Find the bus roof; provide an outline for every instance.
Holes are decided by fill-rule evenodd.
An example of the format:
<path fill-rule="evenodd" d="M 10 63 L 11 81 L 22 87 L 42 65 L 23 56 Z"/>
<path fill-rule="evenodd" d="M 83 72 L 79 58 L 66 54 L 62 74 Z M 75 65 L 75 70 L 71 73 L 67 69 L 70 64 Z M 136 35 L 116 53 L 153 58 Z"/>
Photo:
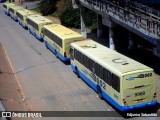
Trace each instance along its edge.
<path fill-rule="evenodd" d="M 132 59 L 121 54 L 106 47 L 90 39 L 87 39 L 87 40 L 71 43 L 71 47 L 72 46 L 96 62 L 97 62 L 106 69 L 116 71 L 114 72 L 118 74 L 117 75 L 125 74 L 125 73 L 144 70 L 154 70 Z"/>
<path fill-rule="evenodd" d="M 4 3 L 4 5 L 9 6 L 15 6 L 15 4 L 11 3 Z"/>
<path fill-rule="evenodd" d="M 24 16 L 29 15 L 35 14 L 34 13 L 26 9 L 21 9 L 17 11 L 19 13 Z"/>
<path fill-rule="evenodd" d="M 45 23 L 52 23 L 52 21 L 38 14 L 35 14 L 27 16 L 27 18 L 38 24 Z"/>
<path fill-rule="evenodd" d="M 52 32 L 63 40 L 70 38 L 80 37 L 84 37 L 82 35 L 66 27 L 61 25 L 62 24 L 54 24 L 50 25 L 45 25 L 44 28 L 50 31 L 51 32 Z"/>
<path fill-rule="evenodd" d="M 9 8 L 12 8 L 13 10 L 24 9 L 23 7 L 14 5 Z"/>

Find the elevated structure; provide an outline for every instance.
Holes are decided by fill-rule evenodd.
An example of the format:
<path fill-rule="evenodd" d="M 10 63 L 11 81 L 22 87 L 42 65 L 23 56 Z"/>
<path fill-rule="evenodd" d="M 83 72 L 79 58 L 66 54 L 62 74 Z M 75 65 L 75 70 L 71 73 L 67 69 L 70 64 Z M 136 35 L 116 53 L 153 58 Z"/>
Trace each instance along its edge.
<path fill-rule="evenodd" d="M 114 49 L 113 45 L 114 43 L 114 39 L 113 41 L 114 35 L 113 30 L 112 28 L 117 24 L 123 27 L 137 35 L 140 36 L 155 46 L 154 51 L 154 53 L 155 55 L 160 57 L 160 12 L 144 5 L 130 0 L 120 0 L 117 2 L 115 2 L 111 0 L 72 0 L 73 4 L 73 6 L 81 6 L 78 8 L 83 9 L 81 8 L 85 7 L 97 13 L 98 15 L 96 16 L 100 15 L 102 19 L 100 20 L 99 18 L 96 20 L 103 22 L 97 22 L 99 25 L 97 26 L 100 26 L 101 23 L 109 27 L 109 36 L 110 46 L 113 50 Z M 85 21 L 82 21 L 81 24 L 82 26 L 82 23 L 85 23 Z M 81 17 L 83 14 L 84 13 L 81 13 Z M 86 31 L 83 31 L 83 35 L 84 33 Z M 83 26 L 83 30 L 85 30 L 84 28 Z M 132 43 L 133 44 L 134 43 L 130 42 L 128 43 Z"/>
<path fill-rule="evenodd" d="M 159 4 L 160 6 L 160 0 L 132 0 L 135 1 L 146 4 L 150 4 L 154 5 Z"/>

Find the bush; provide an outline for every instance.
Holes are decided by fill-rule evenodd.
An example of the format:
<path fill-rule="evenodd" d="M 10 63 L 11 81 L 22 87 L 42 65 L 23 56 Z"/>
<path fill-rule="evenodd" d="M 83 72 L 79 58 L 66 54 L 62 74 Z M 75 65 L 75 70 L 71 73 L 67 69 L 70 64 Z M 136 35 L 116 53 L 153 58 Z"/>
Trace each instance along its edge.
<path fill-rule="evenodd" d="M 71 27 L 80 28 L 80 14 L 79 10 L 75 9 L 73 9 L 71 5 L 62 13 L 61 17 L 60 15 L 61 24 L 67 27 Z"/>
<path fill-rule="evenodd" d="M 80 28 L 80 11 L 81 10 L 72 8 L 72 5 L 70 5 L 62 14 L 60 17 L 61 23 L 63 25 L 67 27 L 71 27 Z M 89 26 L 96 22 L 96 14 L 90 10 L 88 9 L 86 9 L 85 18 L 86 26 Z"/>
<path fill-rule="evenodd" d="M 40 13 L 41 11 L 42 15 L 48 15 L 52 13 L 56 10 L 56 4 L 58 0 L 47 0 L 43 1 L 40 3 L 40 8 L 39 6 L 40 9 Z"/>

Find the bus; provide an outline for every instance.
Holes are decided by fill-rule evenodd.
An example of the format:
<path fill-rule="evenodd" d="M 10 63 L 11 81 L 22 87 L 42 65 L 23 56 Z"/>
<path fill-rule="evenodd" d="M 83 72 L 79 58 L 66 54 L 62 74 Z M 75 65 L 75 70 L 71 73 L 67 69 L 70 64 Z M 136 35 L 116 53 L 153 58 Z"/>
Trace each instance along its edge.
<path fill-rule="evenodd" d="M 16 13 L 17 17 L 19 23 L 23 28 L 28 29 L 27 24 L 27 20 L 26 22 L 27 16 L 31 15 L 35 14 L 34 13 L 26 9 L 20 9 L 22 10 L 18 10 Z"/>
<path fill-rule="evenodd" d="M 156 94 L 156 80 L 154 71 L 151 68 L 144 65 L 119 53 L 108 48 L 90 39 L 88 39 L 88 40 L 71 43 L 71 48 L 70 52 L 71 58 L 71 66 L 72 70 L 76 73 L 78 77 L 80 76 L 84 81 L 96 91 L 99 96 L 99 97 L 104 99 L 110 103 L 122 112 L 125 112 L 141 108 L 149 107 L 151 108 L 157 105 Z"/>
<path fill-rule="evenodd" d="M 15 19 L 13 20 L 18 21 L 16 13 L 18 10 L 25 9 L 23 7 L 19 6 L 11 6 L 9 9 L 9 13 L 12 19 Z"/>
<path fill-rule="evenodd" d="M 43 38 L 41 34 L 42 33 L 42 29 L 44 25 L 52 24 L 52 21 L 40 15 L 36 14 L 32 15 L 27 16 L 27 24 L 29 32 L 33 35 L 39 40 L 43 42 Z"/>
<path fill-rule="evenodd" d="M 5 3 L 3 4 L 4 12 L 4 13 L 8 15 L 9 17 L 10 13 L 9 15 L 9 9 L 11 6 L 15 6 L 15 4 L 11 3 Z"/>
<path fill-rule="evenodd" d="M 43 36 L 44 42 L 47 48 L 51 50 L 56 56 L 57 57 L 59 57 L 62 61 L 66 62 L 70 60 L 70 51 L 69 53 L 70 47 L 70 43 L 81 40 L 83 40 L 83 36 L 80 34 L 68 28 L 66 28 L 66 27 L 59 24 L 53 24 L 51 25 L 45 25 L 43 28 Z"/>

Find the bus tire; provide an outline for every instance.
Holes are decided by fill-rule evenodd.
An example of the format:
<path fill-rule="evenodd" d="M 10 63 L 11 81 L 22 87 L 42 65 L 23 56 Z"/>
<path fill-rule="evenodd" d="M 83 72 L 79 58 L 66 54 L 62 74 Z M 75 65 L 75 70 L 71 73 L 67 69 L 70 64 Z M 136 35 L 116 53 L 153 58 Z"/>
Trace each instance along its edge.
<path fill-rule="evenodd" d="M 101 88 L 98 86 L 97 87 L 97 93 L 100 99 L 103 99 Z"/>
<path fill-rule="evenodd" d="M 76 74 L 78 78 L 80 77 L 79 74 L 78 68 L 76 66 Z"/>
<path fill-rule="evenodd" d="M 58 55 L 56 50 L 55 49 L 55 55 L 57 59 L 58 57 Z"/>
<path fill-rule="evenodd" d="M 46 41 L 45 43 L 47 50 L 48 48 L 47 42 Z"/>

